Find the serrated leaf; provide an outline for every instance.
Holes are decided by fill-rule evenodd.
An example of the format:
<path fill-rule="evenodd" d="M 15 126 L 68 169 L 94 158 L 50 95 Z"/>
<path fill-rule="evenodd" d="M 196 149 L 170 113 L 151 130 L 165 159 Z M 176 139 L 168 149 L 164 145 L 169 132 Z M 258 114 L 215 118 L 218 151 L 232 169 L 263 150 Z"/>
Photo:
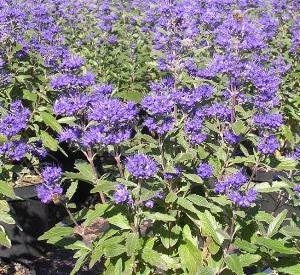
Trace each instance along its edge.
<path fill-rule="evenodd" d="M 247 241 L 238 239 L 236 241 L 235 239 L 234 246 L 236 247 L 247 252 L 251 253 L 255 253 L 257 250 L 257 246 L 256 246 L 253 244 Z"/>
<path fill-rule="evenodd" d="M 0 245 L 9 248 L 11 247 L 11 242 L 6 233 L 3 226 L 0 225 Z"/>
<path fill-rule="evenodd" d="M 41 112 L 40 115 L 43 121 L 45 122 L 46 126 L 50 126 L 51 128 L 52 129 L 57 132 L 61 132 L 62 130 L 62 126 L 61 126 L 53 115 L 47 112 Z"/>
<path fill-rule="evenodd" d="M 161 269 L 165 271 L 170 270 L 168 269 L 172 268 L 166 260 L 166 258 L 169 258 L 166 254 L 164 258 L 163 255 L 151 249 L 145 248 L 142 253 L 142 259 L 151 266 L 154 267 Z"/>
<path fill-rule="evenodd" d="M 74 182 L 72 182 L 67 190 L 66 195 L 66 197 L 70 200 L 71 200 L 76 191 L 78 186 L 78 182 L 76 181 Z"/>
<path fill-rule="evenodd" d="M 98 180 L 96 185 L 91 191 L 91 193 L 103 192 L 105 193 L 115 189 L 116 185 L 116 183 L 105 180 Z"/>
<path fill-rule="evenodd" d="M 150 219 L 153 220 L 165 221 L 166 222 L 172 221 L 176 221 L 175 217 L 174 217 L 170 215 L 157 212 L 155 213 L 144 212 L 145 217 Z"/>
<path fill-rule="evenodd" d="M 5 223 L 8 224 L 15 224 L 15 220 L 13 219 L 11 215 L 10 216 L 7 212 L 1 211 L 0 212 L 0 221 Z"/>
<path fill-rule="evenodd" d="M 100 261 L 102 256 L 104 255 L 103 246 L 101 245 L 97 246 L 92 250 L 92 251 L 89 264 L 89 268 L 91 269 L 96 263 L 96 262 Z"/>
<path fill-rule="evenodd" d="M 299 228 L 295 226 L 285 226 L 281 228 L 280 232 L 286 236 L 293 237 L 300 237 L 300 228 Z"/>
<path fill-rule="evenodd" d="M 87 252 L 84 252 L 86 253 L 82 253 L 84 254 L 80 256 L 76 262 L 74 267 L 71 272 L 70 275 L 74 275 L 78 272 L 85 262 L 87 257 Z"/>
<path fill-rule="evenodd" d="M 52 228 L 46 232 L 41 236 L 37 239 L 40 240 L 46 240 L 54 238 L 61 238 L 66 236 L 70 236 L 73 232 L 73 229 L 74 228 L 65 226 L 57 225 L 56 226 Z"/>
<path fill-rule="evenodd" d="M 114 243 L 110 243 L 109 240 L 105 243 L 104 248 L 104 255 L 107 257 L 115 257 L 120 255 L 126 252 L 126 250 L 125 246 L 120 244 Z"/>
<path fill-rule="evenodd" d="M 272 183 L 268 182 L 256 183 L 255 184 L 251 183 L 250 187 L 254 186 L 254 189 L 261 193 L 270 193 L 274 192 L 279 191 L 283 188 L 288 188 L 289 186 L 289 184 L 283 181 L 273 181 Z"/>
<path fill-rule="evenodd" d="M 209 211 L 205 210 L 205 212 L 203 213 L 198 214 L 198 216 L 200 220 L 200 226 L 204 233 L 213 238 L 213 239 L 218 245 L 222 245 L 222 244 L 224 240 L 224 236 L 216 231 L 218 230 L 216 229 L 221 229 L 221 227 L 217 222 L 215 218 Z"/>
<path fill-rule="evenodd" d="M 5 181 L 1 180 L 0 181 L 0 194 L 1 194 L 9 198 L 15 199 L 16 197 L 15 193 L 14 192 L 12 184 L 9 183 Z"/>
<path fill-rule="evenodd" d="M 202 254 L 200 250 L 196 247 L 195 247 L 193 243 L 188 240 L 185 240 L 185 243 L 180 245 L 178 249 L 180 259 L 182 266 L 188 270 L 188 274 L 196 274 L 197 270 L 201 267 L 202 263 Z"/>
<path fill-rule="evenodd" d="M 211 212 L 215 213 L 219 212 L 223 212 L 223 209 L 220 207 L 211 203 L 205 198 L 201 196 L 194 194 L 190 194 L 192 195 L 188 195 L 186 198 L 194 204 L 198 206 L 211 209 Z"/>
<path fill-rule="evenodd" d="M 300 264 L 298 264 L 294 265 L 285 267 L 277 268 L 276 270 L 280 272 L 281 272 L 281 274 L 297 275 L 299 275 L 300 268 Z"/>
<path fill-rule="evenodd" d="M 244 255 L 240 255 L 239 258 L 240 262 L 242 267 L 247 267 L 253 264 L 254 263 L 258 262 L 261 258 L 261 256 L 260 255 L 248 254 L 242 254 Z"/>
<path fill-rule="evenodd" d="M 40 132 L 40 137 L 44 146 L 47 148 L 48 148 L 53 151 L 57 151 L 58 147 L 58 141 L 55 139 L 50 135 L 46 132 L 42 130 Z"/>
<path fill-rule="evenodd" d="M 296 167 L 298 163 L 298 161 L 297 160 L 289 159 L 283 157 L 279 157 L 281 158 L 278 158 L 279 162 L 279 164 L 275 167 L 274 168 L 279 171 L 289 170 L 293 170 L 297 168 Z"/>
<path fill-rule="evenodd" d="M 263 246 L 271 250 L 273 250 L 280 253 L 287 254 L 296 254 L 300 252 L 294 247 L 287 247 L 285 246 L 285 242 L 280 240 L 274 240 L 263 237 L 256 237 L 256 244 L 262 245 Z"/>
<path fill-rule="evenodd" d="M 131 229 L 131 228 L 128 221 L 126 217 L 120 213 L 119 214 L 107 219 L 109 223 L 114 225 L 122 229 L 126 230 Z"/>
<path fill-rule="evenodd" d="M 122 258 L 118 259 L 118 260 L 115 266 L 114 275 L 123 275 L 123 271 L 122 273 L 123 267 Z"/>
<path fill-rule="evenodd" d="M 191 174 L 183 173 L 184 176 L 192 182 L 200 184 L 204 183 L 203 182 L 203 181 L 199 176 L 195 174 Z"/>
<path fill-rule="evenodd" d="M 179 199 L 178 197 L 177 204 L 180 206 L 186 209 L 187 210 L 192 212 L 195 213 L 199 212 L 200 214 L 200 211 L 196 209 L 192 203 L 188 200 L 184 198 L 180 197 Z"/>
<path fill-rule="evenodd" d="M 277 233 L 281 225 L 285 219 L 288 212 L 288 211 L 289 210 L 285 209 L 274 218 L 270 224 L 268 228 L 267 235 L 267 237 L 271 238 L 271 237 Z"/>
<path fill-rule="evenodd" d="M 75 169 L 79 171 L 78 173 L 68 172 L 64 173 L 64 176 L 71 179 L 79 180 L 84 181 L 89 183 L 94 184 L 94 176 L 93 169 L 90 164 L 84 161 L 77 161 L 75 164 Z"/>
<path fill-rule="evenodd" d="M 127 255 L 130 256 L 134 255 L 139 246 L 139 239 L 138 234 L 134 233 L 129 233 L 126 239 L 126 247 Z"/>
<path fill-rule="evenodd" d="M 244 274 L 242 266 L 239 257 L 235 254 L 231 254 L 233 255 L 230 255 L 225 258 L 225 262 L 228 268 L 236 274 L 238 275 L 242 275 Z"/>

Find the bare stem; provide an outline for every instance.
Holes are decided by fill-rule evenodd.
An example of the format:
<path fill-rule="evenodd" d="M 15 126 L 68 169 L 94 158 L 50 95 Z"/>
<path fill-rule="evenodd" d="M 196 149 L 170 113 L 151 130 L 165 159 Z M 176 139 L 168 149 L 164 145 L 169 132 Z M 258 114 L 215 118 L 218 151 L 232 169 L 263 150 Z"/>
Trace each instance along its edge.
<path fill-rule="evenodd" d="M 165 152 L 164 149 L 164 144 L 163 139 L 160 135 L 159 138 L 159 149 L 161 154 L 162 160 L 162 166 L 164 170 L 166 166 Z"/>
<path fill-rule="evenodd" d="M 95 183 L 99 179 L 98 172 L 95 166 L 94 161 L 94 156 L 90 147 L 87 151 L 86 153 L 85 151 L 85 157 L 86 155 L 87 159 L 91 166 L 93 171 Z M 101 201 L 104 204 L 106 202 L 105 197 L 102 191 L 99 192 L 99 193 Z"/>
<path fill-rule="evenodd" d="M 70 211 L 65 203 L 63 203 L 63 205 L 68 214 L 70 218 L 76 226 L 80 226 L 79 225 L 73 215 Z"/>
<path fill-rule="evenodd" d="M 121 161 L 121 153 L 120 153 L 118 145 L 115 145 L 114 147 L 114 151 L 115 155 L 114 157 L 116 161 L 117 167 L 119 171 L 120 175 L 123 179 L 124 175 L 123 167 Z"/>

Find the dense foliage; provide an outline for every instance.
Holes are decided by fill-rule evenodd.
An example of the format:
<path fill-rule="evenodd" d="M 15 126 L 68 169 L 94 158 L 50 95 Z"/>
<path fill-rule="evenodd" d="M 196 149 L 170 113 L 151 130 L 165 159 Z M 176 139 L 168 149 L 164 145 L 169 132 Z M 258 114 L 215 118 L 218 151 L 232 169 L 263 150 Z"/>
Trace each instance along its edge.
<path fill-rule="evenodd" d="M 300 59 L 300 3 L 296 0 L 130 0 L 70 0 L 0 0 L 0 90 L 1 109 L 0 132 L 1 175 L 0 186 L 0 222 L 15 223 L 9 212 L 8 199 L 18 199 L 13 192 L 16 184 L 28 180 L 36 183 L 37 196 L 44 203 L 61 205 L 69 216 L 41 236 L 40 240 L 72 250 L 77 261 L 72 273 L 76 274 L 85 263 L 91 268 L 100 260 L 105 274 L 252 274 L 269 270 L 282 274 L 300 274 L 300 219 L 299 215 L 300 195 L 300 112 Z M 79 185 L 90 185 L 92 199 L 84 206 L 77 206 L 73 198 Z M 0 244 L 9 247 L 10 241 L 5 232 L 5 226 L 0 226 Z M 74 168 L 66 170 L 60 160 L 66 158 Z"/>

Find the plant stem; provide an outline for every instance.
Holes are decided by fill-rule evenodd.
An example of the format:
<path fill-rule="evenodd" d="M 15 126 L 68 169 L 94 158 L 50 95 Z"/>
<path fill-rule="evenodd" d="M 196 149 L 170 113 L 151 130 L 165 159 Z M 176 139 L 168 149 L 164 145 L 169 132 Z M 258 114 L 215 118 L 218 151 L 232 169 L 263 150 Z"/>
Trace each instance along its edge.
<path fill-rule="evenodd" d="M 121 154 L 120 154 L 118 145 L 115 145 L 114 147 L 114 151 L 115 155 L 114 157 L 116 161 L 118 170 L 119 170 L 120 175 L 123 179 L 124 175 L 123 167 L 121 161 Z"/>
<path fill-rule="evenodd" d="M 94 156 L 92 152 L 92 150 L 90 147 L 85 154 L 87 158 L 87 159 L 91 166 L 93 171 L 95 181 L 96 183 L 99 178 L 98 175 L 98 172 L 95 166 L 94 161 Z M 105 197 L 102 191 L 99 192 L 99 193 L 102 204 L 104 204 L 106 202 Z"/>
<path fill-rule="evenodd" d="M 162 136 L 159 136 L 159 148 L 162 159 L 162 168 L 165 169 L 166 165 L 165 153 L 164 148 L 164 144 Z"/>
<path fill-rule="evenodd" d="M 70 211 L 65 203 L 63 203 L 63 205 L 68 214 L 70 218 L 76 226 L 80 226 L 79 225 L 73 215 Z"/>

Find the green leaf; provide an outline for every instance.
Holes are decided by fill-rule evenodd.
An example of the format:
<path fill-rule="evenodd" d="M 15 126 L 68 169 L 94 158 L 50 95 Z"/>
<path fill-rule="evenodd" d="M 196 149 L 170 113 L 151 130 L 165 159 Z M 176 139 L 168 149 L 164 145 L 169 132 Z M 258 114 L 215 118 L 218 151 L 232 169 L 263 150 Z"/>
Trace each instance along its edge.
<path fill-rule="evenodd" d="M 202 229 L 205 234 L 212 237 L 215 242 L 219 245 L 223 245 L 222 244 L 224 240 L 224 236 L 216 231 L 218 230 L 216 229 L 221 229 L 221 227 L 217 222 L 215 218 L 209 211 L 205 210 L 205 212 L 203 213 L 198 214 L 199 220 L 200 218 L 200 225 Z"/>
<path fill-rule="evenodd" d="M 115 243 L 110 243 L 109 240 L 105 243 L 104 248 L 104 255 L 107 257 L 115 257 L 120 255 L 126 252 L 126 247 L 125 249 L 124 245 L 119 244 Z"/>
<path fill-rule="evenodd" d="M 202 255 L 200 250 L 196 247 L 195 247 L 193 243 L 188 240 L 185 240 L 185 243 L 179 246 L 178 250 L 182 266 L 188 270 L 188 274 L 196 274 L 197 270 L 202 266 Z"/>
<path fill-rule="evenodd" d="M 208 208 L 214 213 L 223 212 L 223 209 L 220 207 L 212 203 L 211 203 L 205 198 L 201 196 L 194 194 L 190 194 L 192 195 L 188 195 L 186 198 L 194 204 L 201 207 Z"/>
<path fill-rule="evenodd" d="M 7 197 L 14 199 L 16 198 L 16 196 L 13 189 L 12 184 L 9 183 L 5 181 L 0 180 L 0 194 L 1 194 Z"/>
<path fill-rule="evenodd" d="M 213 275 L 217 274 L 217 270 L 215 268 L 209 267 L 201 267 L 201 268 L 197 270 L 196 275 Z"/>
<path fill-rule="evenodd" d="M 139 247 L 139 239 L 138 234 L 134 233 L 129 233 L 126 239 L 126 247 L 127 255 L 130 256 L 134 255 L 137 250 Z"/>
<path fill-rule="evenodd" d="M 6 212 L 2 211 L 0 211 L 0 221 L 5 223 L 8 224 L 15 224 L 15 220 L 13 219 L 11 215 Z"/>
<path fill-rule="evenodd" d="M 242 275 L 244 274 L 243 270 L 239 257 L 235 254 L 231 254 L 225 258 L 225 262 L 228 268 L 236 274 L 238 275 Z"/>
<path fill-rule="evenodd" d="M 109 223 L 114 225 L 122 229 L 127 230 L 129 229 L 130 231 L 131 228 L 127 219 L 127 218 L 120 213 L 119 214 L 107 219 L 109 222 Z"/>
<path fill-rule="evenodd" d="M 71 272 L 70 275 L 74 275 L 78 272 L 85 262 L 87 257 L 87 253 L 89 252 L 84 252 L 86 253 L 82 253 L 84 254 L 80 256 L 76 262 L 74 267 Z"/>
<path fill-rule="evenodd" d="M 174 262 L 171 258 L 166 255 L 159 253 L 151 249 L 145 248 L 144 247 L 142 254 L 142 259 L 151 266 L 157 268 L 161 269 L 165 271 L 166 271 L 173 268 L 174 264 Z"/>
<path fill-rule="evenodd" d="M 97 262 L 101 260 L 101 258 L 104 254 L 103 247 L 102 245 L 99 245 L 97 246 L 92 250 L 91 259 L 89 263 L 89 268 L 91 269 L 96 263 Z"/>
<path fill-rule="evenodd" d="M 280 161 L 278 165 L 275 168 L 276 170 L 281 171 L 288 170 L 292 170 L 296 169 L 296 167 L 298 163 L 298 161 L 297 160 L 289 159 L 288 159 L 284 157 L 279 157 L 278 160 Z"/>
<path fill-rule="evenodd" d="M 203 181 L 198 175 L 194 174 L 189 174 L 183 173 L 184 176 L 192 182 L 199 183 L 197 184 L 202 184 L 203 182 Z"/>
<path fill-rule="evenodd" d="M 280 253 L 287 254 L 296 254 L 300 252 L 295 248 L 293 247 L 286 247 L 284 241 L 278 240 L 274 240 L 263 237 L 256 237 L 256 244 L 261 245 L 271 250 L 273 250 Z"/>
<path fill-rule="evenodd" d="M 293 145 L 295 144 L 295 139 L 293 134 L 289 126 L 285 125 L 282 126 L 283 133 L 286 139 Z"/>
<path fill-rule="evenodd" d="M 57 151 L 58 147 L 58 141 L 55 139 L 50 135 L 46 132 L 42 130 L 40 132 L 40 137 L 44 146 L 47 148 L 48 148 L 53 151 Z"/>
<path fill-rule="evenodd" d="M 180 206 L 184 208 L 189 211 L 193 212 L 194 213 L 198 213 L 196 212 L 200 213 L 200 211 L 196 209 L 192 203 L 188 200 L 184 198 L 180 197 L 179 199 L 178 197 L 177 204 Z"/>
<path fill-rule="evenodd" d="M 156 220 L 168 222 L 171 221 L 176 221 L 175 217 L 174 217 L 170 215 L 157 212 L 155 213 L 144 212 L 145 217 L 146 217 L 152 220 Z"/>
<path fill-rule="evenodd" d="M 162 244 L 168 249 L 174 246 L 178 241 L 180 237 L 181 229 L 179 226 L 173 226 L 170 230 L 167 225 L 168 224 L 164 224 L 160 229 L 159 233 Z"/>
<path fill-rule="evenodd" d="M 94 210 L 90 209 L 87 214 L 86 217 L 86 219 L 83 224 L 86 226 L 88 226 L 92 224 L 98 217 L 102 217 L 105 212 L 110 206 L 107 204 L 103 204 L 97 203 Z"/>
<path fill-rule="evenodd" d="M 27 90 L 24 90 L 23 93 L 23 99 L 28 100 L 34 102 L 36 102 L 37 98 L 37 94 L 35 93 L 33 93 Z"/>
<path fill-rule="evenodd" d="M 57 132 L 61 132 L 62 130 L 62 126 L 61 126 L 53 115 L 47 112 L 41 112 L 40 115 L 43 121 L 45 122 L 46 126 L 50 126 L 53 130 Z"/>
<path fill-rule="evenodd" d="M 114 274 L 117 275 L 123 275 L 122 269 L 123 270 L 122 258 L 121 258 L 119 259 L 118 260 L 115 266 Z"/>
<path fill-rule="evenodd" d="M 37 239 L 40 240 L 48 240 L 54 238 L 61 238 L 66 236 L 70 236 L 73 232 L 73 228 L 72 227 L 62 226 L 58 224 L 59 225 L 57 225 L 46 232 L 41 236 Z"/>
<path fill-rule="evenodd" d="M 240 262 L 242 267 L 246 267 L 250 266 L 254 263 L 258 262 L 261 258 L 261 256 L 260 255 L 248 254 L 242 254 L 244 255 L 240 255 L 239 258 Z"/>
<path fill-rule="evenodd" d="M 274 218 L 270 224 L 268 228 L 267 235 L 267 237 L 271 238 L 273 236 L 277 233 L 281 225 L 285 219 L 288 212 L 288 210 L 286 209 L 283 211 Z"/>
<path fill-rule="evenodd" d="M 245 133 L 247 129 L 243 122 L 244 121 L 238 120 L 233 124 L 233 130 L 235 134 L 239 135 Z"/>
<path fill-rule="evenodd" d="M 298 275 L 299 275 L 300 268 L 300 264 L 296 264 L 296 265 L 284 267 L 278 268 L 276 270 L 283 274 Z"/>
<path fill-rule="evenodd" d="M 272 181 L 274 182 L 269 183 L 271 182 L 254 183 L 251 184 L 250 187 L 254 186 L 254 189 L 261 193 L 270 193 L 278 191 L 282 190 L 280 189 L 283 188 L 288 188 L 289 186 L 289 184 L 283 181 Z"/>
<path fill-rule="evenodd" d="M 236 247 L 247 252 L 251 253 L 255 253 L 257 251 L 257 247 L 253 244 L 247 241 L 239 239 L 237 239 L 236 241 L 235 239 L 234 246 Z"/>
<path fill-rule="evenodd" d="M 104 192 L 105 192 L 105 193 L 115 189 L 116 183 L 110 181 L 104 180 L 99 180 L 98 179 L 97 184 L 91 191 L 91 193 Z"/>
<path fill-rule="evenodd" d="M 300 237 L 300 228 L 299 228 L 295 226 L 285 226 L 281 228 L 280 232 L 286 236 L 293 237 Z"/>
<path fill-rule="evenodd" d="M 120 92 L 116 94 L 116 96 L 121 98 L 124 99 L 136 102 L 137 103 L 138 103 L 142 100 L 143 96 L 144 95 L 139 92 L 129 91 L 131 92 L 125 91 L 127 92 Z"/>
<path fill-rule="evenodd" d="M 168 203 L 174 203 L 172 202 L 176 201 L 177 197 L 176 193 L 172 192 L 169 192 L 165 199 L 165 202 Z"/>
<path fill-rule="evenodd" d="M 4 227 L 0 225 L 0 245 L 9 248 L 11 247 L 11 242 L 6 233 L 5 232 Z"/>
<path fill-rule="evenodd" d="M 74 182 L 72 182 L 67 190 L 66 195 L 66 197 L 70 200 L 71 200 L 76 191 L 78 186 L 78 182 L 76 181 Z"/>
<path fill-rule="evenodd" d="M 93 184 L 94 184 L 94 176 L 93 169 L 90 164 L 82 160 L 78 161 L 76 161 L 75 165 L 75 169 L 79 171 L 79 173 L 68 172 L 64 173 L 64 176 L 70 179 L 80 180 L 86 182 Z"/>

